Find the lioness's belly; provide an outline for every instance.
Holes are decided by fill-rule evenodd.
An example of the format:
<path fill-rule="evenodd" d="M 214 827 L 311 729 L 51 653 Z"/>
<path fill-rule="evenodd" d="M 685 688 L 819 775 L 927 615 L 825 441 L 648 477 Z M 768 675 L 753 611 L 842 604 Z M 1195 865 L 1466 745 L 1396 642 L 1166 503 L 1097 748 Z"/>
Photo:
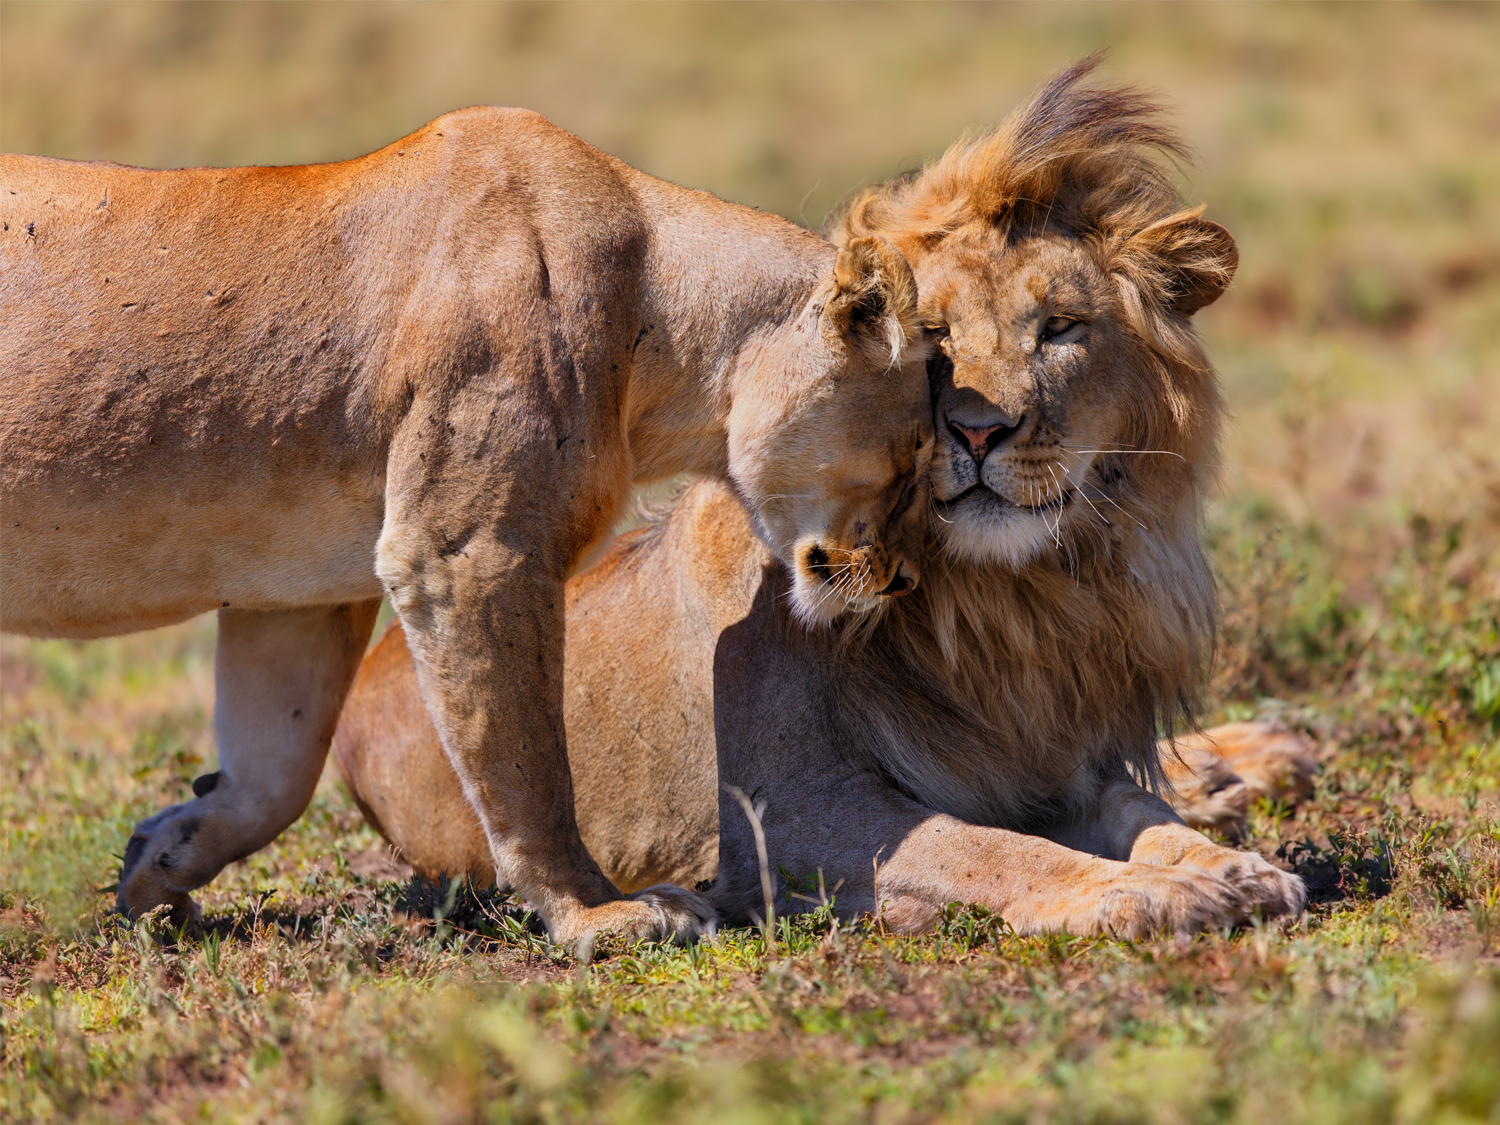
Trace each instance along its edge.
<path fill-rule="evenodd" d="M 317 169 L 154 172 L 8 156 L 0 161 L 5 229 L 0 235 L 0 304 L 7 310 L 0 345 L 0 628 L 37 635 L 91 637 L 154 627 L 227 606 L 272 609 L 379 597 L 373 562 L 384 510 L 384 450 L 370 388 L 379 373 L 383 320 L 365 307 L 372 276 L 392 291 L 374 308 L 386 310 L 401 290 L 400 271 L 373 269 L 352 257 L 348 236 L 362 198 Z"/>
<path fill-rule="evenodd" d="M 309 480 L 292 494 L 263 487 L 254 474 L 247 488 L 200 477 L 171 482 L 144 481 L 118 485 L 78 502 L 57 488 L 23 489 L 5 496 L 3 545 L 0 549 L 0 628 L 38 636 L 96 637 L 157 627 L 222 607 L 269 609 L 355 601 L 381 596 L 373 564 L 384 502 L 378 493 L 329 478 Z"/>

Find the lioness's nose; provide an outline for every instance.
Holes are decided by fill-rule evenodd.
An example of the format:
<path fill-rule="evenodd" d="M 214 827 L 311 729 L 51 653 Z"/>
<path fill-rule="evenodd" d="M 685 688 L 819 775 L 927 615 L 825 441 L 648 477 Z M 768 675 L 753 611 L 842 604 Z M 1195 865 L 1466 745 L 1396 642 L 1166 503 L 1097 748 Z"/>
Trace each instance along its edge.
<path fill-rule="evenodd" d="M 968 425 L 950 418 L 948 422 L 949 427 L 962 441 L 966 442 L 970 453 L 976 463 L 981 463 L 990 451 L 1015 433 L 1020 427 L 1022 419 L 1018 419 L 1013 422 L 1008 418 L 993 424 Z"/>
<path fill-rule="evenodd" d="M 903 572 L 904 563 L 900 563 L 897 567 L 891 581 L 886 587 L 879 591 L 879 596 L 900 596 L 910 592 L 915 586 L 914 580 L 906 576 Z"/>

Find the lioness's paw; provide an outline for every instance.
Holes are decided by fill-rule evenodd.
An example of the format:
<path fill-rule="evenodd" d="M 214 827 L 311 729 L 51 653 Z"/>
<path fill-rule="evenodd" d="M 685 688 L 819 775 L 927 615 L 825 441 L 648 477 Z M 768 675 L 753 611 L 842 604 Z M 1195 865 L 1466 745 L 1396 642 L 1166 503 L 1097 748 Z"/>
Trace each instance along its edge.
<path fill-rule="evenodd" d="M 659 884 L 626 897 L 575 913 L 553 936 L 558 942 L 574 942 L 600 932 L 612 932 L 630 941 L 653 941 L 686 944 L 701 936 L 711 936 L 717 926 L 717 912 L 705 896 L 668 884 Z"/>
<path fill-rule="evenodd" d="M 196 924 L 201 917 L 201 910 L 191 898 L 184 884 L 183 876 L 190 857 L 186 854 L 198 829 L 198 820 L 183 812 L 187 805 L 171 807 L 139 824 L 126 845 L 118 887 L 117 909 L 134 919 L 162 904 L 171 907 L 173 925 Z M 188 886 L 200 885 L 189 881 Z"/>

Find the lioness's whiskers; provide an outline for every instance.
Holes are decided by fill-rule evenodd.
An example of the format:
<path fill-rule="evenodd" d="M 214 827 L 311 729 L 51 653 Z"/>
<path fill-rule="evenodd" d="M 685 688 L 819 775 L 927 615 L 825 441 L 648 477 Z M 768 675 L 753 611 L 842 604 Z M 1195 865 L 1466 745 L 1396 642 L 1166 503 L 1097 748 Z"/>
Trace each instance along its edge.
<path fill-rule="evenodd" d="M 802 499 L 817 498 L 812 494 L 778 494 L 765 496 L 754 504 L 757 510 L 762 508 L 771 501 L 781 499 Z"/>

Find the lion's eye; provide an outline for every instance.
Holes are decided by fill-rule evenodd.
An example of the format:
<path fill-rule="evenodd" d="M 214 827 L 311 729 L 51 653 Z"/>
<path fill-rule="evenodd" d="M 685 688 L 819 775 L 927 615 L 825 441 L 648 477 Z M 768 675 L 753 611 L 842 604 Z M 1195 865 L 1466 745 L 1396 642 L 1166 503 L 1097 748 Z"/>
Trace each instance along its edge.
<path fill-rule="evenodd" d="M 931 323 L 923 325 L 923 331 L 931 338 L 939 340 L 949 338 L 951 331 L 949 325 L 945 323 Z"/>
<path fill-rule="evenodd" d="M 1049 341 L 1065 333 L 1079 322 L 1073 318 L 1062 316 L 1052 316 L 1045 322 L 1041 336 L 1042 341 Z"/>

